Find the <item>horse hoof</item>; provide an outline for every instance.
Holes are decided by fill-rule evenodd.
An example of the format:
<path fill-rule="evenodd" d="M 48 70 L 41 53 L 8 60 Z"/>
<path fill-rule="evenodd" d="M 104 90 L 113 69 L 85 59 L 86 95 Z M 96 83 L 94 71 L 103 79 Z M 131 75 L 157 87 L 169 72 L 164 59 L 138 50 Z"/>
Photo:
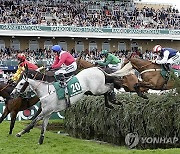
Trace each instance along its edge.
<path fill-rule="evenodd" d="M 147 99 L 149 98 L 145 95 L 142 95 L 142 98 Z"/>
<path fill-rule="evenodd" d="M 16 137 L 20 137 L 22 136 L 18 133 L 17 135 L 16 133 Z"/>
<path fill-rule="evenodd" d="M 122 103 L 118 101 L 116 104 L 116 105 L 120 106 L 124 106 L 123 105 Z"/>
<path fill-rule="evenodd" d="M 44 142 L 40 142 L 38 144 L 40 145 Z"/>
<path fill-rule="evenodd" d="M 110 109 L 114 109 L 115 108 L 111 105 L 107 105 L 106 107 Z"/>
<path fill-rule="evenodd" d="M 39 144 L 41 145 L 43 143 L 44 137 L 45 136 L 41 136 L 39 140 Z"/>

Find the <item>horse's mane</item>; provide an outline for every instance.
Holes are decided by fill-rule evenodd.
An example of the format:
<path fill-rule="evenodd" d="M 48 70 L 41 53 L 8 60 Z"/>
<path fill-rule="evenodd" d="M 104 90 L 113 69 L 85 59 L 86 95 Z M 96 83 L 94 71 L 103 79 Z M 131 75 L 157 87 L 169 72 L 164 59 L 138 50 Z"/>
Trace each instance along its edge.
<path fill-rule="evenodd" d="M 54 73 L 52 72 L 46 72 L 44 73 L 30 69 L 27 69 L 29 70 L 24 72 L 27 76 L 28 78 L 32 79 L 45 81 L 50 82 L 56 81 L 54 75 Z"/>
<path fill-rule="evenodd" d="M 161 66 L 159 64 L 153 63 L 150 61 L 145 59 L 139 58 L 132 58 L 130 59 L 131 63 L 133 63 L 134 66 L 135 64 L 137 68 L 140 68 L 143 69 L 141 68 L 146 69 L 156 69 L 154 68 L 159 69 Z"/>
<path fill-rule="evenodd" d="M 76 62 L 77 60 L 78 69 L 84 68 L 82 69 L 87 68 L 91 67 L 96 66 L 90 62 L 85 60 L 81 58 L 77 58 Z"/>
<path fill-rule="evenodd" d="M 133 59 L 137 60 L 135 59 L 139 60 L 143 62 L 147 62 L 152 63 L 151 61 L 144 59 L 143 59 L 138 56 L 137 57 L 133 57 L 130 59 L 134 60 Z"/>

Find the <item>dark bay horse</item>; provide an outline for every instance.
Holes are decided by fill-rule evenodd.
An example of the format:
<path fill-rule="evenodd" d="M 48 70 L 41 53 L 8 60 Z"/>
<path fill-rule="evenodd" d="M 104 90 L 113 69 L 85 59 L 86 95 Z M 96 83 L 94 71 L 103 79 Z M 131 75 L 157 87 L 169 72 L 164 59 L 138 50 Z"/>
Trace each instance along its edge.
<path fill-rule="evenodd" d="M 9 113 L 10 113 L 11 118 L 10 129 L 9 134 L 12 134 L 12 131 L 14 127 L 17 115 L 19 111 L 22 111 L 27 109 L 31 107 L 37 103 L 39 102 L 39 98 L 36 96 L 30 97 L 26 97 L 20 96 L 11 98 L 10 93 L 11 95 L 11 91 L 12 92 L 16 85 L 9 84 L 3 83 L 5 82 L 0 82 L 0 96 L 2 96 L 5 100 L 5 108 L 3 112 L 1 117 L 0 118 L 0 124 L 6 118 Z M 36 72 L 38 73 L 34 74 L 37 79 L 49 82 L 51 82 L 55 81 L 55 79 L 51 72 L 46 73 L 51 75 L 45 75 L 45 76 L 41 73 Z M 41 111 L 41 105 L 38 110 L 32 118 L 33 120 Z M 31 76 L 33 75 L 29 73 L 30 77 Z"/>
<path fill-rule="evenodd" d="M 134 74 L 128 74 L 130 75 L 126 75 L 121 78 L 117 78 L 116 82 L 119 86 L 120 87 L 116 89 L 120 89 L 122 86 L 126 92 L 135 92 L 141 97 L 146 98 L 144 99 L 148 98 L 142 93 L 149 91 L 148 90 L 147 88 L 135 88 L 135 86 L 139 81 L 136 75 Z M 76 63 L 77 61 L 78 69 L 79 70 L 87 68 L 93 67 L 96 65 L 94 64 L 93 64 L 81 58 L 77 58 Z M 112 70 L 108 68 L 104 70 L 108 73 L 112 73 Z"/>
<path fill-rule="evenodd" d="M 131 63 L 134 69 L 136 69 L 141 75 L 142 81 L 138 82 L 135 87 L 136 88 L 145 87 L 150 89 L 159 90 L 168 90 L 173 88 L 173 81 L 168 81 L 168 82 L 163 78 L 161 74 L 161 65 L 153 63 L 150 61 L 145 60 L 138 58 L 132 58 L 132 57 L 128 59 Z M 167 84 L 165 83 L 167 82 Z"/>
<path fill-rule="evenodd" d="M 18 97 L 13 99 L 10 95 L 14 88 L 14 85 L 3 83 L 5 82 L 0 82 L 0 96 L 2 96 L 5 100 L 5 108 L 3 112 L 1 117 L 0 118 L 0 124 L 6 118 L 9 113 L 10 113 L 11 118 L 10 129 L 9 134 L 12 134 L 12 131 L 14 127 L 17 115 L 18 112 L 27 109 L 32 106 L 36 104 L 39 100 L 40 99 L 36 96 L 35 96 L 31 98 L 26 98 Z M 35 117 L 41 112 L 41 108 L 39 108 L 39 109 L 35 115 L 34 117 Z"/>

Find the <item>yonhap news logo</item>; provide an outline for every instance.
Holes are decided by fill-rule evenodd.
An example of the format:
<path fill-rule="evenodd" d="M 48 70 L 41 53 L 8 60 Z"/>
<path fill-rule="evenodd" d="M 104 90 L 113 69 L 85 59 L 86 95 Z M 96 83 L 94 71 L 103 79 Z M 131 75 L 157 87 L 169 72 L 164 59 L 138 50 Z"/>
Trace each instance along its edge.
<path fill-rule="evenodd" d="M 144 137 L 140 137 L 137 132 L 133 132 L 135 133 L 128 133 L 125 138 L 125 142 L 126 144 L 129 148 L 133 148 L 137 146 L 139 143 L 142 144 L 176 144 L 179 140 L 179 138 L 175 136 L 176 137 L 149 137 L 151 136 Z"/>
<path fill-rule="evenodd" d="M 128 147 L 131 148 L 132 148 L 136 146 L 139 142 L 139 138 L 137 133 L 130 133 L 126 135 L 125 140 L 126 145 L 130 146 Z"/>

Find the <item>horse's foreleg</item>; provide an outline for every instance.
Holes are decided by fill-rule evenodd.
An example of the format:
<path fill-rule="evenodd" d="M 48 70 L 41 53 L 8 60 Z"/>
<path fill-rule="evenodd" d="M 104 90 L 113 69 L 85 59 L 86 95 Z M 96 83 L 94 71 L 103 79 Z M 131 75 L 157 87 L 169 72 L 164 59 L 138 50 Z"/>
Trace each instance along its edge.
<path fill-rule="evenodd" d="M 114 107 L 108 103 L 108 93 L 106 93 L 104 94 L 105 102 L 105 106 L 111 109 L 115 108 Z"/>
<path fill-rule="evenodd" d="M 17 113 L 19 112 L 13 111 L 15 112 L 11 112 L 11 118 L 10 129 L 9 134 L 12 134 L 12 130 L 13 130 L 16 119 Z"/>
<path fill-rule="evenodd" d="M 2 122 L 7 116 L 10 112 L 7 108 L 7 106 L 4 110 L 4 111 L 1 117 L 0 118 L 0 123 L 2 123 Z"/>
<path fill-rule="evenodd" d="M 156 89 L 156 86 L 152 84 L 149 82 L 141 81 L 143 82 L 138 82 L 138 86 L 141 87 L 151 89 Z"/>
<path fill-rule="evenodd" d="M 136 92 L 138 95 L 139 96 L 145 99 L 148 99 L 148 97 L 142 93 L 140 89 L 140 86 L 137 82 L 134 86 L 134 88 Z"/>
<path fill-rule="evenodd" d="M 43 118 L 43 122 L 42 126 L 41 133 L 39 140 L 39 144 L 42 144 L 44 140 L 45 133 L 48 122 L 48 121 L 50 117 L 50 115 L 47 116 Z"/>
<path fill-rule="evenodd" d="M 142 81 L 143 82 L 139 82 L 135 84 L 134 88 L 138 90 L 137 92 L 139 96 L 143 97 L 143 98 L 147 99 L 148 97 L 143 94 L 140 90 L 140 87 L 145 88 L 151 89 L 155 89 L 155 86 L 152 84 L 151 83 Z"/>
<path fill-rule="evenodd" d="M 15 135 L 18 137 L 20 137 L 24 134 L 28 132 L 30 132 L 30 130 L 34 127 L 37 122 L 43 119 L 43 115 L 41 111 L 41 114 L 38 115 L 27 127 L 17 134 Z"/>

